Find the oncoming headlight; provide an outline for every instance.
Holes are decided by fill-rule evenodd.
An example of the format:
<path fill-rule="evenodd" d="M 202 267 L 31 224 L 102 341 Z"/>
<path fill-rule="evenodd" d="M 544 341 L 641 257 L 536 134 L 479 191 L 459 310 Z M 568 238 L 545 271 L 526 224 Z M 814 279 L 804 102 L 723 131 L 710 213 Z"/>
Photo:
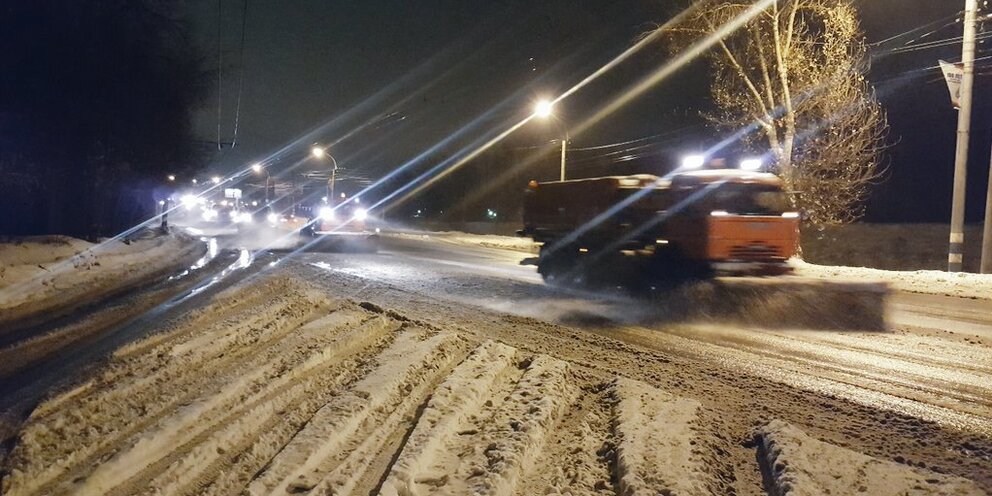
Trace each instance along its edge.
<path fill-rule="evenodd" d="M 278 221 L 279 217 L 276 213 L 269 213 L 266 218 L 268 222 L 272 223 L 276 223 Z"/>
<path fill-rule="evenodd" d="M 319 217 L 323 220 L 329 221 L 334 220 L 335 216 L 334 209 L 330 207 L 321 207 L 319 211 Z"/>
<path fill-rule="evenodd" d="M 368 214 L 367 210 L 362 208 L 360 208 L 355 210 L 354 218 L 359 221 L 363 221 L 367 218 Z"/>

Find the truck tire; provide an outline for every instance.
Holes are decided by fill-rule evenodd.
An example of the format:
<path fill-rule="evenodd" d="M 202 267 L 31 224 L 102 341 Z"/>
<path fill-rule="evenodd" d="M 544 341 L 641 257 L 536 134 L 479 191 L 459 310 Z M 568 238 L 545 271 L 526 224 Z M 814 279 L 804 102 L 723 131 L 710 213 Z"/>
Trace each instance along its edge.
<path fill-rule="evenodd" d="M 544 281 L 550 284 L 569 284 L 577 282 L 576 279 L 580 279 L 577 274 L 572 273 L 578 268 L 578 251 L 576 247 L 568 246 L 552 249 L 553 243 L 545 243 L 540 250 L 539 258 L 537 263 L 538 271 Z"/>

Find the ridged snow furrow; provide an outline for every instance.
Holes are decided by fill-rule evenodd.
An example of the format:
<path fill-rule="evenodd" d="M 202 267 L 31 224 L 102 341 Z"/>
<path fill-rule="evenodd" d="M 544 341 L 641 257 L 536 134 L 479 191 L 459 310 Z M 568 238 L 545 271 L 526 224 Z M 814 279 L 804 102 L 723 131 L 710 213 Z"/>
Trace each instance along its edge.
<path fill-rule="evenodd" d="M 513 367 L 516 349 L 493 341 L 487 341 L 475 349 L 470 356 L 453 371 L 433 394 L 402 450 L 381 490 L 384 495 L 415 494 L 417 481 L 430 471 L 439 451 L 443 450 L 458 433 L 459 428 L 468 418 L 477 413 L 491 396 L 494 385 L 505 377 Z"/>
<path fill-rule="evenodd" d="M 456 358 L 458 339 L 454 334 L 440 334 L 424 340 L 409 331 L 397 337 L 393 344 L 375 359 L 379 365 L 375 370 L 319 410 L 307 424 L 272 461 L 267 468 L 248 488 L 250 494 L 278 494 L 311 490 L 322 484 L 340 486 L 350 481 L 352 485 L 367 467 L 345 462 L 357 454 L 360 459 L 376 453 L 375 448 L 399 427 L 399 418 L 392 418 L 398 407 L 406 403 L 407 408 L 400 408 L 406 413 L 421 402 L 412 392 L 433 385 L 432 376 L 439 374 Z M 345 474 L 335 471 L 347 465 L 352 469 Z"/>
<path fill-rule="evenodd" d="M 101 383 L 94 379 L 46 401 L 33 411 L 30 417 L 31 421 L 38 421 L 51 414 L 56 413 L 64 402 L 71 398 L 79 398 L 92 393 L 106 392 L 103 388 L 90 386 L 101 386 L 107 383 L 118 384 L 122 381 L 136 381 L 143 375 L 136 368 L 136 364 L 128 363 L 131 357 L 138 356 L 166 343 L 188 339 L 193 332 L 201 333 L 237 322 L 234 318 L 236 314 L 243 320 L 246 315 L 251 315 L 253 310 L 270 306 L 274 303 L 274 295 L 269 291 L 278 290 L 281 294 L 302 287 L 298 284 L 289 284 L 289 279 L 282 278 L 271 281 L 271 285 L 245 288 L 241 298 L 235 292 L 222 296 L 215 296 L 213 302 L 205 307 L 194 310 L 188 315 L 171 323 L 160 331 L 141 340 L 130 343 L 118 349 L 113 355 L 113 361 L 108 369 L 101 374 Z"/>
<path fill-rule="evenodd" d="M 675 396 L 641 382 L 619 377 L 611 386 L 614 405 L 614 430 L 616 446 L 616 465 L 619 495 L 654 494 L 716 494 L 707 469 L 708 465 L 694 429 L 700 405 L 697 401 Z"/>
<path fill-rule="evenodd" d="M 546 438 L 565 409 L 573 403 L 578 392 L 572 383 L 566 362 L 544 355 L 540 355 L 534 358 L 508 400 L 503 403 L 503 408 L 498 412 L 491 425 L 495 428 L 489 437 L 484 452 L 485 458 L 484 475 L 464 481 L 478 494 L 511 495 L 520 479 L 530 469 L 543 449 Z"/>
<path fill-rule="evenodd" d="M 612 406 L 604 397 L 605 393 L 601 383 L 584 389 L 579 400 L 566 410 L 562 418 L 552 431 L 540 456 L 541 463 L 536 463 L 518 485 L 516 492 L 517 496 L 528 496 L 534 494 L 584 496 L 606 495 L 615 496 L 611 458 L 612 448 L 611 438 Z"/>
<path fill-rule="evenodd" d="M 144 388 L 135 389 L 132 384 L 117 384 L 102 381 L 101 390 L 107 393 L 71 402 L 57 414 L 42 422 L 30 424 L 14 454 L 18 459 L 32 460 L 32 464 L 21 467 L 14 463 L 16 471 L 8 478 L 12 488 L 23 487 L 26 493 L 41 489 L 57 478 L 77 478 L 94 460 L 122 450 L 130 444 L 148 443 L 148 431 L 178 415 L 220 414 L 227 408 L 225 402 L 240 406 L 267 386 L 284 384 L 290 370 L 296 373 L 314 366 L 335 353 L 334 336 L 341 328 L 357 324 L 368 314 L 355 310 L 345 310 L 321 320 L 330 325 L 323 339 L 297 340 L 294 334 L 263 349 L 256 346 L 231 350 L 222 357 L 200 357 L 199 361 L 177 359 L 159 354 L 147 359 L 163 363 L 159 369 L 165 371 L 156 381 L 146 382 Z M 313 316 L 306 310 L 307 318 L 287 320 L 286 325 L 297 325 Z M 316 354 L 311 349 L 332 343 Z M 175 425 L 176 430 L 183 431 L 182 425 Z M 164 428 L 163 435 L 172 431 Z"/>
<path fill-rule="evenodd" d="M 464 416 L 465 421 L 454 427 L 454 437 L 448 430 L 445 443 L 430 452 L 414 449 L 420 452 L 418 459 L 404 466 L 422 468 L 419 473 L 401 472 L 397 470 L 383 486 L 381 494 L 486 494 L 503 495 L 512 494 L 521 477 L 530 469 L 542 449 L 546 438 L 565 408 L 572 404 L 577 394 L 566 362 L 543 355 L 531 359 L 519 380 L 510 388 L 509 394 L 497 405 L 492 395 L 477 415 Z M 418 423 L 426 421 L 426 413 Z"/>
<path fill-rule="evenodd" d="M 881 496 L 981 496 L 986 494 L 969 480 L 873 457 L 811 438 L 799 429 L 781 420 L 774 420 L 758 429 L 759 457 L 763 471 L 770 480 L 771 493 L 777 496 L 812 496 L 824 494 L 867 494 Z"/>
<path fill-rule="evenodd" d="M 251 451 L 252 444 L 276 425 L 292 419 L 283 418 L 287 413 L 306 409 L 311 415 L 321 406 L 309 400 L 325 395 L 329 391 L 340 393 L 341 387 L 358 379 L 356 372 L 362 369 L 360 362 L 365 360 L 388 342 L 400 324 L 390 319 L 379 317 L 343 334 L 330 345 L 264 385 L 243 403 L 216 420 L 213 425 L 216 429 L 205 430 L 186 443 L 176 456 L 166 458 L 150 471 L 156 476 L 148 486 L 156 489 L 155 494 L 202 494 L 199 484 L 211 484 L 230 463 L 227 454 Z M 309 331 L 320 332 L 319 326 L 307 325 Z M 262 467 L 260 463 L 255 466 L 256 471 Z"/>
<path fill-rule="evenodd" d="M 267 278 L 260 283 L 247 286 L 239 285 L 227 289 L 213 296 L 211 303 L 201 308 L 195 309 L 188 314 L 170 323 L 160 332 L 146 338 L 121 347 L 112 355 L 117 359 L 124 359 L 142 354 L 166 342 L 184 337 L 183 331 L 198 329 L 233 318 L 250 309 L 269 304 L 275 297 L 295 291 L 301 291 L 305 289 L 303 285 L 289 278 Z"/>
<path fill-rule="evenodd" d="M 166 384 L 174 385 L 176 389 L 189 389 L 187 382 L 200 380 L 195 376 L 189 375 L 185 369 L 171 365 L 176 361 L 194 362 L 204 361 L 206 357 L 163 357 L 172 354 L 172 346 L 181 345 L 191 339 L 212 339 L 225 334 L 236 333 L 257 338 L 268 335 L 268 341 L 274 340 L 304 323 L 327 313 L 335 305 L 316 294 L 314 301 L 302 300 L 306 293 L 295 293 L 271 300 L 267 305 L 244 309 L 239 319 L 216 322 L 201 329 L 181 329 L 174 332 L 179 337 L 148 350 L 143 359 L 115 360 L 97 379 L 97 383 L 104 387 L 94 388 L 94 398 L 81 400 L 101 404 L 126 405 L 129 398 L 140 392 Z M 214 359 L 210 363 L 230 362 L 246 354 L 247 349 L 212 348 Z M 163 358 L 156 360 L 148 360 L 146 355 L 155 355 Z"/>
<path fill-rule="evenodd" d="M 255 419 L 244 419 L 253 415 L 275 414 L 279 406 L 293 399 L 292 393 L 303 391 L 303 387 L 289 389 L 298 381 L 305 378 L 315 369 L 340 362 L 348 354 L 354 352 L 382 333 L 395 330 L 398 326 L 382 319 L 373 326 L 368 325 L 347 336 L 356 342 L 336 342 L 312 354 L 303 363 L 274 362 L 268 367 L 259 367 L 231 382 L 227 382 L 210 395 L 200 397 L 193 403 L 160 422 L 153 428 L 143 433 L 136 443 L 101 464 L 80 484 L 70 491 L 79 495 L 102 495 L 136 475 L 150 464 L 166 457 L 174 449 L 192 441 L 197 437 L 216 430 L 231 422 L 244 421 L 250 427 Z M 283 401 L 277 402 L 277 408 L 267 408 L 266 402 L 272 395 L 284 392 L 291 393 L 282 395 Z M 181 473 L 178 477 L 187 477 Z"/>
<path fill-rule="evenodd" d="M 105 457 L 117 446 L 177 408 L 191 408 L 190 403 L 215 390 L 225 377 L 238 377 L 247 371 L 258 368 L 258 364 L 272 358 L 256 349 L 247 357 L 242 356 L 249 350 L 234 350 L 223 358 L 201 362 L 178 360 L 159 354 L 146 357 L 146 362 L 158 362 L 153 380 L 129 369 L 130 363 L 111 365 L 113 372 L 101 375 L 91 388 L 96 393 L 82 396 L 68 404 L 50 417 L 38 422 L 31 421 L 21 435 L 23 440 L 13 454 L 14 458 L 31 460 L 40 467 L 23 467 L 24 471 L 31 472 L 30 485 L 41 487 L 64 472 L 71 472 L 92 458 Z M 293 320 L 286 325 L 310 318 L 313 313 L 308 309 L 304 313 L 307 317 Z M 355 312 L 345 319 L 345 324 L 355 324 Z M 145 371 L 149 367 L 136 367 Z M 14 467 L 22 469 L 16 461 Z"/>

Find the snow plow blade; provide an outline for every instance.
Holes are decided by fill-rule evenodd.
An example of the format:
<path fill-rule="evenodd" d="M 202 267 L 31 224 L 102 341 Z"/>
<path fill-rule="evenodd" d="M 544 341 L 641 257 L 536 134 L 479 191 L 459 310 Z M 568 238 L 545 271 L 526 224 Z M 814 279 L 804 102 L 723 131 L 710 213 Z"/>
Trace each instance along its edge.
<path fill-rule="evenodd" d="M 890 291 L 885 283 L 867 283 L 837 282 L 788 276 L 773 278 L 734 277 L 695 281 L 652 295 L 652 311 L 658 319 L 682 321 L 717 321 L 773 328 L 823 329 L 874 331 L 886 331 L 885 318 L 886 299 Z"/>

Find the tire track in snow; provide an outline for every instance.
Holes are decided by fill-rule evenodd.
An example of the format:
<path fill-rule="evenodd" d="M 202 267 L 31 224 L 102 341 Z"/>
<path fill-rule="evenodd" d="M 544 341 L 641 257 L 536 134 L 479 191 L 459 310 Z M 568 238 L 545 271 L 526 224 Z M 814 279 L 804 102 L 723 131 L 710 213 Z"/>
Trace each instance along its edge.
<path fill-rule="evenodd" d="M 469 342 L 465 335 L 431 327 L 377 307 L 330 300 L 301 282 L 247 285 L 252 296 L 238 303 L 235 291 L 216 301 L 215 319 L 208 318 L 211 307 L 118 354 L 101 375 L 40 407 L 23 432 L 0 490 L 4 494 L 212 495 L 217 494 L 382 494 L 386 496 L 440 494 L 721 494 L 756 490 L 727 477 L 728 454 L 713 417 L 725 413 L 632 379 L 618 378 L 600 358 L 575 363 L 493 341 Z M 801 469 L 813 475 L 830 472 L 814 464 Z M 858 454 L 874 467 L 895 465 Z M 640 356 L 619 348 L 611 351 L 637 361 Z M 587 345 L 555 336 L 564 345 Z M 925 484 L 932 475 L 917 471 Z M 758 475 L 760 455 L 751 466 Z"/>
<path fill-rule="evenodd" d="M 483 392 L 464 402 L 458 402 L 455 396 L 446 396 L 429 403 L 390 476 L 383 485 L 382 494 L 512 494 L 518 483 L 541 451 L 551 429 L 577 395 L 567 363 L 544 355 L 529 357 L 519 365 L 524 369 L 517 382 L 512 380 L 517 374 L 505 374 L 508 365 L 504 348 L 501 344 L 495 359 L 471 362 L 456 369 L 442 393 L 468 389 Z M 506 383 L 488 382 L 488 378 L 512 379 Z M 466 379 L 476 383 L 474 387 L 457 383 Z M 479 410 L 476 405 L 482 397 L 488 397 Z M 482 381 L 473 372 L 483 368 Z M 442 420 L 450 417 L 461 418 L 460 422 Z M 417 441 L 426 441 L 429 446 L 418 446 Z M 458 374 L 459 370 L 467 366 L 468 373 Z M 500 397 L 500 390 L 506 390 L 506 396 Z"/>
<path fill-rule="evenodd" d="M 319 410 L 308 423 L 272 461 L 266 469 L 248 488 L 249 494 L 277 494 L 315 491 L 318 495 L 333 491 L 348 493 L 368 466 L 355 461 L 364 460 L 378 452 L 377 448 L 394 432 L 399 432 L 402 419 L 416 408 L 435 383 L 434 379 L 448 368 L 451 363 L 465 354 L 458 350 L 458 340 L 454 334 L 441 334 L 422 340 L 408 332 L 397 338 L 392 345 L 376 358 L 379 363 L 377 368 Z"/>
<path fill-rule="evenodd" d="M 235 383 L 245 372 L 254 371 L 254 376 L 261 382 L 266 382 L 265 371 L 274 371 L 280 362 L 272 362 L 267 368 L 261 365 L 273 357 L 250 347 L 231 351 L 224 357 L 201 357 L 202 362 L 178 360 L 156 349 L 150 350 L 158 360 L 137 361 L 137 366 L 127 361 L 112 367 L 89 388 L 95 393 L 72 400 L 72 407 L 61 409 L 52 421 L 54 430 L 43 424 L 36 430 L 26 429 L 23 457 L 54 459 L 27 482 L 26 489 L 44 489 L 58 477 L 70 480 L 84 476 L 87 463 L 119 451 L 122 446 L 139 442 L 141 433 L 176 411 L 188 414 L 210 411 L 199 398 L 224 391 L 229 398 L 232 392 L 224 390 L 224 377 Z M 280 323 L 268 326 L 270 331 L 279 331 L 313 318 L 324 305 L 309 303 L 303 317 L 258 319 L 262 324 Z M 257 309 L 260 315 L 285 315 L 286 304 L 277 304 Z M 341 313 L 343 326 L 356 324 L 362 312 Z M 76 440 L 68 446 L 59 441 L 66 438 Z M 152 374 L 142 377 L 140 370 L 153 370 Z M 151 368 L 146 367 L 149 361 L 157 364 Z M 251 385 L 250 381 L 241 381 L 245 387 Z M 17 481 L 16 472 L 10 479 Z"/>

